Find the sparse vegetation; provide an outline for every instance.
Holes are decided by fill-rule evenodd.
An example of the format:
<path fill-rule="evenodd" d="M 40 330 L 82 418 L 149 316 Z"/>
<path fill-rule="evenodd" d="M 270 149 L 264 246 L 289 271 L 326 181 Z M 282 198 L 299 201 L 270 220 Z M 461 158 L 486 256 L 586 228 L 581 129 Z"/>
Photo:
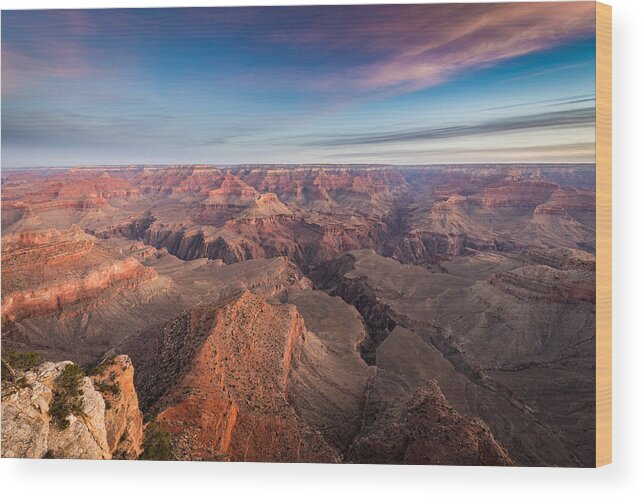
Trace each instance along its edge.
<path fill-rule="evenodd" d="M 3 385 L 2 394 L 3 398 L 12 394 L 19 390 L 28 386 L 27 380 L 23 374 L 26 371 L 32 369 L 41 363 L 41 354 L 34 352 L 2 352 L 1 373 Z"/>
<path fill-rule="evenodd" d="M 120 393 L 120 388 L 117 382 L 100 381 L 94 380 L 94 387 L 102 394 L 111 394 L 115 396 Z"/>
<path fill-rule="evenodd" d="M 175 456 L 172 450 L 171 434 L 157 422 L 150 422 L 145 429 L 143 445 L 144 451 L 138 458 L 142 460 L 165 461 L 174 460 Z"/>
<path fill-rule="evenodd" d="M 86 373 L 78 366 L 74 364 L 67 364 L 56 381 L 56 386 L 49 411 L 52 421 L 59 429 L 64 430 L 69 426 L 68 416 L 72 414 L 77 416 L 83 414 L 83 407 L 81 383 Z"/>
<path fill-rule="evenodd" d="M 11 395 L 15 393 L 21 389 L 28 387 L 29 385 L 25 376 L 21 375 L 17 376 L 6 376 L 3 373 L 2 384 L 2 399 Z"/>
<path fill-rule="evenodd" d="M 87 375 L 93 377 L 93 382 L 95 389 L 99 391 L 103 397 L 105 402 L 105 406 L 108 411 L 113 406 L 106 396 L 109 395 L 116 396 L 120 394 L 120 387 L 116 378 L 116 372 L 111 372 L 106 380 L 95 378 L 104 376 L 108 368 L 116 364 L 116 355 L 113 355 L 96 364 L 92 364 L 86 367 Z"/>
<path fill-rule="evenodd" d="M 113 365 L 116 363 L 115 359 L 117 355 L 113 355 L 106 358 L 100 362 L 91 364 L 86 367 L 86 371 L 88 376 L 93 376 L 102 375 L 108 367 Z"/>
<path fill-rule="evenodd" d="M 42 359 L 39 353 L 31 351 L 21 352 L 10 351 L 2 353 L 2 360 L 12 368 L 16 370 L 28 370 L 33 368 L 40 364 Z M 7 375 L 5 366 L 3 364 L 2 371 L 2 375 L 3 379 Z"/>
<path fill-rule="evenodd" d="M 126 441 L 129 436 L 129 434 L 127 428 L 126 428 L 121 435 L 120 440 L 119 438 L 119 443 L 122 443 Z"/>

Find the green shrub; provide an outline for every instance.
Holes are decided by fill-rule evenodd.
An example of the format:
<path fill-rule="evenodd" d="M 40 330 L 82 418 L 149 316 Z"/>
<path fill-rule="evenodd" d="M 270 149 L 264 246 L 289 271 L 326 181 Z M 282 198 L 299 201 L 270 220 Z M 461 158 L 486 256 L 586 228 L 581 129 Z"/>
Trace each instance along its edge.
<path fill-rule="evenodd" d="M 74 364 L 67 364 L 57 379 L 52 400 L 49 410 L 52 421 L 59 429 L 64 430 L 69 426 L 68 416 L 72 414 L 78 416 L 83 414 L 83 402 L 81 397 L 83 393 L 81 387 L 85 373 L 80 367 Z"/>
<path fill-rule="evenodd" d="M 86 371 L 88 376 L 92 376 L 101 375 L 105 372 L 106 368 L 115 364 L 116 363 L 115 359 L 117 355 L 112 355 L 97 363 L 93 363 L 86 366 Z"/>
<path fill-rule="evenodd" d="M 41 355 L 36 352 L 30 351 L 24 352 L 2 352 L 2 359 L 12 368 L 16 370 L 28 370 L 35 367 L 41 363 Z M 2 376 L 5 377 L 6 374 L 3 368 Z"/>
<path fill-rule="evenodd" d="M 85 374 L 82 368 L 75 364 L 66 364 L 56 382 L 57 386 L 70 393 L 75 391 L 77 395 L 82 394 L 81 388 L 81 384 L 85 375 Z"/>
<path fill-rule="evenodd" d="M 2 353 L 1 371 L 2 381 L 2 397 L 3 399 L 19 390 L 28 386 L 27 380 L 23 373 L 28 370 L 32 369 L 40 364 L 41 360 L 41 355 L 35 352 L 29 351 L 26 352 L 4 351 Z"/>
<path fill-rule="evenodd" d="M 172 448 L 171 437 L 170 433 L 164 428 L 156 422 L 151 422 L 145 427 L 143 445 L 144 451 L 138 458 L 142 460 L 167 461 L 175 458 Z"/>
<path fill-rule="evenodd" d="M 94 380 L 94 385 L 97 390 L 103 394 L 107 394 L 107 393 L 111 394 L 115 396 L 120 393 L 120 388 L 117 382 L 111 383 L 104 381 L 98 381 Z"/>

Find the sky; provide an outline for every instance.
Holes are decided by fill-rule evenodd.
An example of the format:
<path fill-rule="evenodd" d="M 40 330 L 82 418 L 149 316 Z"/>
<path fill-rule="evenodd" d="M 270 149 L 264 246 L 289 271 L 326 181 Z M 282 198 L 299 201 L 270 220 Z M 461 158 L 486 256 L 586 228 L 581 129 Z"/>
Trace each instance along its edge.
<path fill-rule="evenodd" d="M 595 9 L 593 2 L 548 3 L 456 4 L 301 7 L 2 11 L 2 166 L 8 168 L 38 166 L 138 164 L 374 163 L 397 164 L 544 162 L 594 162 L 595 116 Z"/>

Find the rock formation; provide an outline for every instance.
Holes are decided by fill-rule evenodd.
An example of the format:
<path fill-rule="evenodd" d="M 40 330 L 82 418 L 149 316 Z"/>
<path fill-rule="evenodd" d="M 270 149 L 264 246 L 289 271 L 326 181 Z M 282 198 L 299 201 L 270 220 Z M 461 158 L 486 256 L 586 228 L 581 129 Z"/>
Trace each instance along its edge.
<path fill-rule="evenodd" d="M 45 363 L 25 372 L 19 371 L 14 374 L 14 379 L 3 379 L 2 394 L 2 457 L 92 459 L 110 459 L 115 452 L 121 457 L 135 458 L 139 455 L 142 436 L 141 417 L 136 404 L 136 393 L 124 381 L 132 377 L 132 368 L 127 357 L 120 357 L 117 361 L 120 373 L 112 383 L 123 388 L 109 396 L 110 409 L 106 409 L 106 401 L 96 387 L 96 380 L 82 375 L 82 371 L 72 372 L 77 377 L 74 386 L 64 386 L 60 380 L 76 367 L 72 362 Z M 70 390 L 70 394 L 62 395 L 66 389 Z M 132 430 L 123 438 L 125 430 Z"/>
<path fill-rule="evenodd" d="M 178 317 L 158 330 L 148 330 L 123 348 L 132 352 L 133 360 L 137 365 L 137 387 L 143 396 L 142 403 L 146 410 L 156 415 L 156 421 L 173 435 L 176 455 L 182 459 L 199 460 L 290 461 L 336 461 L 338 457 L 320 435 L 302 421 L 288 401 L 288 386 L 291 369 L 297 360 L 305 329 L 304 322 L 292 305 L 271 305 L 255 294 L 245 292 L 221 303 L 198 307 Z"/>
<path fill-rule="evenodd" d="M 107 292 L 118 292 L 119 289 L 133 287 L 155 278 L 157 273 L 144 267 L 136 259 L 122 259 L 95 244 L 94 239 L 76 228 L 64 233 L 54 230 L 43 232 L 25 232 L 10 236 L 3 243 L 3 274 L 2 319 L 14 321 L 54 312 L 60 312 L 74 304 L 100 299 L 101 294 Z"/>
<path fill-rule="evenodd" d="M 350 452 L 351 461 L 386 464 L 429 464 L 507 466 L 513 464 L 506 450 L 496 441 L 487 425 L 479 418 L 467 420 L 451 407 L 445 398 L 436 382 L 432 381 L 425 386 L 416 390 L 403 402 L 393 405 L 384 402 L 387 398 L 381 397 L 379 407 L 369 407 L 374 413 L 370 416 L 375 419 L 367 432 L 363 432 L 352 446 Z"/>
<path fill-rule="evenodd" d="M 258 198 L 258 194 L 256 190 L 231 173 L 227 173 L 218 189 L 213 190 L 209 192 L 208 198 L 204 203 L 208 205 L 237 208 L 244 207 L 251 204 Z"/>
<path fill-rule="evenodd" d="M 143 439 L 143 420 L 134 383 L 134 370 L 129 357 L 122 355 L 107 358 L 94 369 L 95 373 L 91 377 L 94 386 L 101 394 L 105 402 L 105 416 L 106 438 L 113 459 L 136 459 L 142 452 L 141 446 Z"/>
<path fill-rule="evenodd" d="M 257 199 L 245 210 L 241 213 L 240 218 L 248 219 L 267 218 L 277 216 L 292 216 L 293 212 L 285 205 L 280 201 L 276 194 L 272 193 L 268 193 L 262 195 Z"/>

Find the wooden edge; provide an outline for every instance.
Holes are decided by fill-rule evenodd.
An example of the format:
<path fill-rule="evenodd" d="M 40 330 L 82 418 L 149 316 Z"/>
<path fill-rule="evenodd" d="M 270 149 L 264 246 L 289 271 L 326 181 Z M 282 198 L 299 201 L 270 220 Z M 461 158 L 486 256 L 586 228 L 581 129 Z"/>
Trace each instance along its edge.
<path fill-rule="evenodd" d="M 611 6 L 596 2 L 596 209 L 597 266 L 596 281 L 596 467 L 612 463 L 612 287 L 612 111 L 612 10 Z"/>

